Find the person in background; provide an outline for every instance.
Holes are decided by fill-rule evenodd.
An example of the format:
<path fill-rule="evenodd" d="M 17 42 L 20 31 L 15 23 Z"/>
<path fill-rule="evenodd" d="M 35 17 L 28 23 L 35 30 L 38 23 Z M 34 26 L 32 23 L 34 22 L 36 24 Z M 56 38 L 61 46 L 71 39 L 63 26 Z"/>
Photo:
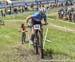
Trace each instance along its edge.
<path fill-rule="evenodd" d="M 22 34 L 22 43 L 23 45 L 26 41 L 26 28 L 24 24 L 21 24 L 20 30 Z"/>
<path fill-rule="evenodd" d="M 38 9 L 38 12 L 41 8 L 41 5 L 38 5 L 37 11 Z"/>
<path fill-rule="evenodd" d="M 72 19 L 74 20 L 71 21 L 75 23 L 75 12 L 74 10 L 73 15 Z"/>
<path fill-rule="evenodd" d="M 73 13 L 70 9 L 68 13 L 69 17 L 69 21 L 72 22 L 72 15 Z"/>
<path fill-rule="evenodd" d="M 64 9 L 62 8 L 60 8 L 58 12 L 60 19 L 63 19 L 64 15 Z"/>
<path fill-rule="evenodd" d="M 61 20 L 61 10 L 59 8 L 58 12 L 58 16 Z"/>
<path fill-rule="evenodd" d="M 24 9 L 26 11 L 28 11 L 28 6 L 29 5 L 25 4 Z"/>
<path fill-rule="evenodd" d="M 17 14 L 18 14 L 18 12 L 17 8 L 14 8 L 14 13 Z"/>
<path fill-rule="evenodd" d="M 4 15 L 3 10 L 0 11 L 1 13 L 2 18 Z"/>
<path fill-rule="evenodd" d="M 68 20 L 68 8 L 66 6 L 64 9 L 64 20 Z"/>

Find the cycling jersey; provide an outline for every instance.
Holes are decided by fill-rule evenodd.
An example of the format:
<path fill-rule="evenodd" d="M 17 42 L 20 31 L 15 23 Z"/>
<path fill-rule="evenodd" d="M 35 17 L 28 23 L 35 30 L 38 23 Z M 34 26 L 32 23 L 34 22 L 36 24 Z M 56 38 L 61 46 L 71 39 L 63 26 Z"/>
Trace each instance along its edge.
<path fill-rule="evenodd" d="M 40 24 L 41 26 L 41 23 L 42 19 L 46 19 L 46 15 L 44 15 L 46 14 L 42 15 L 38 12 L 37 12 L 31 16 L 32 18 L 32 26 L 36 24 Z"/>
<path fill-rule="evenodd" d="M 31 16 L 32 18 L 33 19 L 38 22 L 41 22 L 42 19 L 46 19 L 46 15 L 44 15 L 46 14 L 42 15 L 38 12 L 37 12 Z"/>

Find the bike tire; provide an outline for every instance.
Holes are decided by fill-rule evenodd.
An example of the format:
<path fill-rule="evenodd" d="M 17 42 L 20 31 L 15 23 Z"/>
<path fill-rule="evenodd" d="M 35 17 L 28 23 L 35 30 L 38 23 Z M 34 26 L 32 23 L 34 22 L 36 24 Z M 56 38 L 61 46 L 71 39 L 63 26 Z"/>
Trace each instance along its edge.
<path fill-rule="evenodd" d="M 36 40 L 36 45 L 37 49 L 36 47 L 36 53 L 38 53 L 42 59 L 44 58 L 43 51 L 43 35 L 41 31 L 37 30 L 36 32 L 36 36 L 37 42 Z"/>
<path fill-rule="evenodd" d="M 37 40 L 36 36 L 37 36 L 35 31 L 35 35 L 33 43 L 34 50 L 35 54 L 38 54 L 38 48 L 36 38 Z"/>

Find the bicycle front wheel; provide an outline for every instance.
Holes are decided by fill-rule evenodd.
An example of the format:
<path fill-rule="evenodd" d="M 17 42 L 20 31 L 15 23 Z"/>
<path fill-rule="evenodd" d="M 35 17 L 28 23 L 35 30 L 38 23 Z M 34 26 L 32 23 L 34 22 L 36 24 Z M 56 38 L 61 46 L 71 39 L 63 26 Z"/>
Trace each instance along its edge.
<path fill-rule="evenodd" d="M 43 35 L 41 31 L 37 30 L 36 33 L 36 43 L 37 49 L 36 50 L 42 59 L 43 57 L 44 59 L 43 50 Z"/>

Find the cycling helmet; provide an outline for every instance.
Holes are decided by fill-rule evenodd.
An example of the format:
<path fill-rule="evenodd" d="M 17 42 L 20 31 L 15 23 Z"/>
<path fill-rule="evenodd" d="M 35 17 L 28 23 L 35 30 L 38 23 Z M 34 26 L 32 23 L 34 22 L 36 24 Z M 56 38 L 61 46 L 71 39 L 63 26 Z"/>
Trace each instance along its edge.
<path fill-rule="evenodd" d="M 41 13 L 46 14 L 46 9 L 44 8 L 40 8 L 39 11 Z"/>

